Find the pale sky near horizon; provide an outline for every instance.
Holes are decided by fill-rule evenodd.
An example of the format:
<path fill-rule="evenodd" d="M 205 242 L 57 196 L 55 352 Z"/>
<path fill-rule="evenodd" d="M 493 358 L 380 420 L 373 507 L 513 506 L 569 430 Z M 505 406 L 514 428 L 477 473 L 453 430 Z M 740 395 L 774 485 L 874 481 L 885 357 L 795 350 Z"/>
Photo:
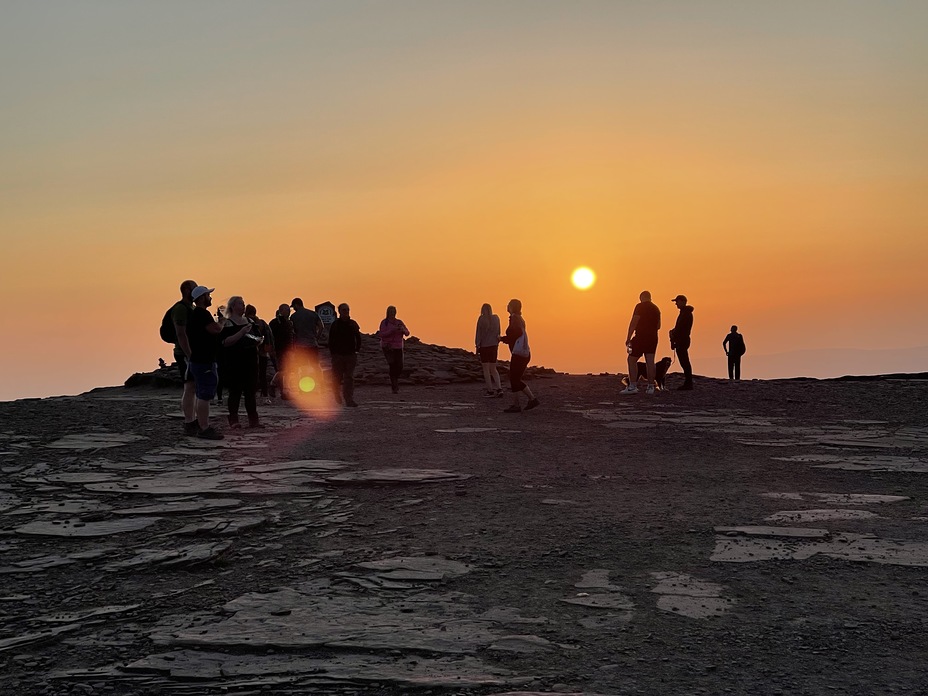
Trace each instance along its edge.
<path fill-rule="evenodd" d="M 120 382 L 171 354 L 156 329 L 185 277 L 216 287 L 216 300 L 240 293 L 270 320 L 277 305 L 299 295 L 308 302 L 348 301 L 363 330 L 373 332 L 389 303 L 424 341 L 470 348 L 479 305 L 489 301 L 504 320 L 507 299 L 523 299 L 536 363 L 576 372 L 623 371 L 625 330 L 640 289 L 651 290 L 669 328 L 676 313 L 669 299 L 682 292 L 696 308 L 693 356 L 697 374 L 724 373 L 720 343 L 732 322 L 740 325 L 754 354 L 825 348 L 881 349 L 928 346 L 922 285 L 928 253 L 928 42 L 928 4 L 917 2 L 546 2 L 383 2 L 86 1 L 6 2 L 0 27 L 0 298 L 12 322 L 0 352 L 0 399 L 76 392 Z M 585 293 L 570 287 L 570 272 L 582 264 L 595 269 L 599 281 Z M 664 331 L 659 354 L 670 353 Z"/>

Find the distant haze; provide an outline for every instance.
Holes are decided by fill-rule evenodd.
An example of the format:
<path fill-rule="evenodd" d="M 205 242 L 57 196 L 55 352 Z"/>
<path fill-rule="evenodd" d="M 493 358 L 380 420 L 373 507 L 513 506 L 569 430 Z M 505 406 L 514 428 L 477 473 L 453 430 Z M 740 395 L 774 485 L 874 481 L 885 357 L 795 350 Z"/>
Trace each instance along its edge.
<path fill-rule="evenodd" d="M 766 379 L 798 377 L 804 376 L 809 377 L 829 378 L 850 375 L 873 375 L 899 373 L 919 373 L 928 372 L 928 345 L 914 348 L 878 350 L 837 349 L 800 350 L 777 354 L 750 356 L 743 357 L 744 376 Z"/>
<path fill-rule="evenodd" d="M 470 348 L 481 304 L 488 301 L 504 321 L 507 300 L 522 299 L 536 363 L 578 373 L 624 370 L 625 331 L 640 290 L 649 289 L 663 312 L 662 355 L 676 313 L 670 299 L 683 292 L 695 308 L 694 367 L 697 373 L 724 375 L 721 341 L 733 323 L 747 336 L 746 376 L 882 372 L 874 353 L 833 353 L 833 347 L 895 351 L 928 344 L 923 293 L 928 241 L 928 2 L 819 0 L 813 2 L 480 0 L 453 2 L 170 0 L 147 2 L 44 0 L 4 3 L 0 35 L 0 295 L 5 322 L 0 351 L 0 399 L 66 393 L 119 383 L 135 370 L 151 370 L 171 349 L 157 339 L 157 326 L 187 277 L 216 288 L 216 305 L 240 294 L 268 320 L 282 301 L 348 302 L 363 331 L 374 332 L 388 304 L 424 342 Z M 580 265 L 592 268 L 598 280 L 587 292 L 573 288 L 569 276 Z M 831 351 L 831 356 L 778 357 L 796 350 Z M 911 363 L 885 358 L 893 371 Z"/>

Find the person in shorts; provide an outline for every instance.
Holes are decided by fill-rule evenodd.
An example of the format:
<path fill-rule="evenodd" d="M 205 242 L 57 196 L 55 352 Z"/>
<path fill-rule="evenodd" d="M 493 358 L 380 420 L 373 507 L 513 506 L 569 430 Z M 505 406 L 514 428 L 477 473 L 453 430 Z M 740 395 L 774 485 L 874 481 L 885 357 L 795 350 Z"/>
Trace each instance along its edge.
<path fill-rule="evenodd" d="M 191 291 L 194 307 L 187 324 L 187 335 L 191 351 L 187 370 L 192 375 L 195 386 L 196 404 L 195 409 L 197 420 L 197 437 L 214 440 L 224 439 L 222 435 L 209 425 L 210 401 L 215 398 L 218 381 L 217 361 L 220 344 L 219 338 L 222 328 L 214 319 L 208 308 L 212 305 L 211 291 L 215 290 L 202 286 L 198 286 Z"/>
<path fill-rule="evenodd" d="M 493 314 L 491 304 L 485 303 L 481 309 L 481 313 L 477 320 L 475 336 L 475 347 L 481 363 L 486 386 L 484 397 L 502 397 L 503 393 L 500 376 L 497 368 L 498 352 L 501 335 L 501 327 L 498 315 Z"/>
<path fill-rule="evenodd" d="M 506 334 L 499 339 L 510 347 L 511 355 L 509 374 L 510 385 L 512 394 L 512 404 L 502 412 L 507 413 L 518 413 L 523 410 L 520 404 L 520 393 L 524 393 L 528 399 L 525 410 L 531 410 L 539 406 L 539 401 L 528 386 L 522 379 L 531 359 L 531 354 L 525 320 L 522 315 L 522 302 L 518 299 L 512 299 L 507 305 L 507 310 L 510 315 Z"/>
<path fill-rule="evenodd" d="M 640 301 L 635 307 L 629 325 L 626 340 L 628 355 L 627 361 L 628 365 L 629 385 L 619 394 L 633 394 L 638 393 L 636 381 L 632 376 L 637 376 L 637 360 L 643 355 L 646 361 L 648 382 L 647 394 L 655 394 L 655 356 L 658 343 L 658 335 L 661 324 L 661 316 L 659 308 L 651 302 L 651 295 L 649 291 L 642 291 L 639 297 Z"/>

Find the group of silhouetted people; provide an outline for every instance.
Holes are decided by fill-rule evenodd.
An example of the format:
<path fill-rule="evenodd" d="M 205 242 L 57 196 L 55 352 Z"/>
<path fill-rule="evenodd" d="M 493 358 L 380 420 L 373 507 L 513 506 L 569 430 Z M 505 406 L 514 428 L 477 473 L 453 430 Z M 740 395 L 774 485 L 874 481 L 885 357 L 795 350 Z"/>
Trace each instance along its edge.
<path fill-rule="evenodd" d="M 182 403 L 185 434 L 206 439 L 223 439 L 222 434 L 209 424 L 210 402 L 226 390 L 229 428 L 241 428 L 239 409 L 243 401 L 249 428 L 261 428 L 257 405 L 257 392 L 289 398 L 294 390 L 309 392 L 322 385 L 320 345 L 327 333 L 336 401 L 348 407 L 357 407 L 354 397 L 354 374 L 361 345 L 360 327 L 350 316 L 350 308 L 345 302 L 338 306 L 338 315 L 327 330 L 318 313 L 305 307 L 301 298 L 295 298 L 288 304 L 281 304 L 270 323 L 260 319 L 254 306 L 246 304 L 242 296 L 231 296 L 214 317 L 210 310 L 214 290 L 189 279 L 180 285 L 181 297 L 166 313 L 161 338 L 174 343 L 174 360 L 184 384 Z M 403 321 L 397 319 L 395 306 L 389 306 L 377 333 L 388 368 L 393 393 L 398 393 L 403 366 L 403 340 L 411 334 Z M 274 367 L 274 378 L 268 381 L 268 366 Z"/>
<path fill-rule="evenodd" d="M 174 359 L 184 383 L 182 402 L 185 434 L 208 439 L 222 439 L 222 434 L 209 425 L 209 402 L 227 390 L 228 426 L 240 429 L 239 408 L 243 401 L 250 428 L 260 428 L 256 393 L 289 398 L 293 391 L 313 391 L 321 382 L 320 346 L 327 336 L 335 401 L 354 408 L 354 375 L 361 346 L 360 326 L 351 318 L 347 303 L 338 304 L 338 315 L 327 329 L 318 313 L 306 307 L 300 297 L 280 306 L 269 324 L 258 317 L 256 309 L 240 296 L 232 296 L 214 317 L 209 311 L 214 290 L 190 280 L 180 284 L 181 299 L 166 313 L 161 337 L 174 343 Z M 509 319 L 505 334 L 490 304 L 484 304 L 476 323 L 475 348 L 483 370 L 486 398 L 503 397 L 503 389 L 497 364 L 499 343 L 505 343 L 511 351 L 508 379 L 513 400 L 504 413 L 515 413 L 536 408 L 540 402 L 523 379 L 532 356 L 520 299 L 511 299 L 507 305 Z M 647 379 L 647 395 L 663 389 L 672 358 L 655 362 L 662 316 L 647 290 L 642 292 L 632 314 L 626 337 L 628 376 L 622 395 L 638 394 L 638 380 Z M 392 393 L 397 393 L 404 366 L 404 341 L 411 333 L 391 304 L 376 333 L 388 368 Z M 684 380 L 679 390 L 693 390 L 694 382 L 689 354 L 694 310 L 682 293 L 672 300 L 679 311 L 674 327 L 668 331 L 670 346 L 680 364 Z M 734 325 L 722 344 L 728 359 L 729 379 L 741 380 L 741 358 L 746 351 L 744 338 Z M 268 366 L 274 367 L 274 378 L 268 381 Z M 521 394 L 527 398 L 523 408 Z"/>
<path fill-rule="evenodd" d="M 626 339 L 628 358 L 628 375 L 626 387 L 620 393 L 624 395 L 639 393 L 637 381 L 644 376 L 647 380 L 646 394 L 653 394 L 664 386 L 664 377 L 672 362 L 671 358 L 664 358 L 659 363 L 655 362 L 661 324 L 661 314 L 659 308 L 653 303 L 650 291 L 642 291 L 629 323 Z M 675 353 L 683 373 L 684 381 L 677 389 L 687 391 L 694 389 L 692 366 L 689 356 L 693 323 L 694 308 L 690 306 L 685 295 L 679 294 L 672 301 L 679 311 L 674 327 L 668 333 L 671 350 Z M 728 359 L 729 379 L 737 381 L 741 376 L 741 358 L 746 351 L 744 339 L 734 324 L 723 342 L 723 348 Z M 645 360 L 643 371 L 638 360 L 643 356 Z"/>

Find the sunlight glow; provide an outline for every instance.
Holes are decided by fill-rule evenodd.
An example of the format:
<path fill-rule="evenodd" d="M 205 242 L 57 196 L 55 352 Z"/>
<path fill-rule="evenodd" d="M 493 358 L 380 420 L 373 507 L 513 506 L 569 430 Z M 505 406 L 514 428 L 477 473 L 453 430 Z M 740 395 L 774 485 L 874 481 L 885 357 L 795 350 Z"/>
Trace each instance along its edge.
<path fill-rule="evenodd" d="M 587 290 L 595 283 L 596 277 L 594 272 L 589 267 L 580 267 L 575 269 L 571 277 L 571 281 L 576 288 L 582 290 Z"/>

